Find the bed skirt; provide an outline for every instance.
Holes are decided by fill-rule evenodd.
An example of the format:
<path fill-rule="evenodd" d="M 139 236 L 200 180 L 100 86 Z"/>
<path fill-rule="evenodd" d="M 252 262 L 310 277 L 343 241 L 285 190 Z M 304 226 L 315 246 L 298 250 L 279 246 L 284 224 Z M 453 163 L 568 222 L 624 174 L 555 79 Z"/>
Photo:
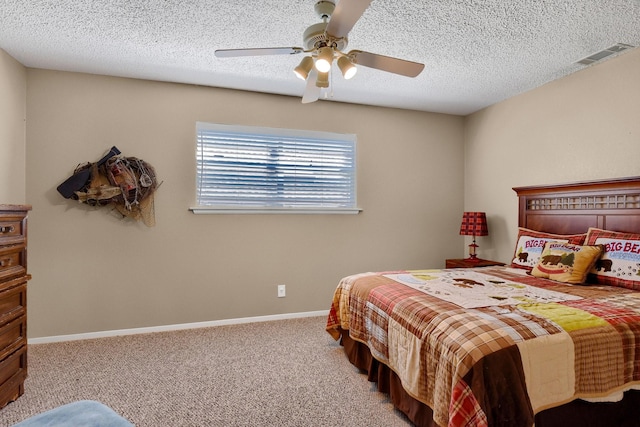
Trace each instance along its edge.
<path fill-rule="evenodd" d="M 558 407 L 549 409 L 535 415 L 535 427 L 612 427 L 638 427 L 640 418 L 640 391 L 636 390 L 626 392 L 622 401 L 610 403 L 589 403 L 579 399 Z M 438 427 L 432 419 L 432 410 L 425 404 L 415 399 L 406 392 L 402 386 L 399 377 L 386 365 L 373 358 L 367 346 L 350 338 L 347 330 L 341 330 L 341 343 L 349 360 L 353 365 L 367 374 L 369 381 L 376 382 L 379 391 L 388 395 L 394 407 L 406 415 L 411 422 L 418 427 Z"/>

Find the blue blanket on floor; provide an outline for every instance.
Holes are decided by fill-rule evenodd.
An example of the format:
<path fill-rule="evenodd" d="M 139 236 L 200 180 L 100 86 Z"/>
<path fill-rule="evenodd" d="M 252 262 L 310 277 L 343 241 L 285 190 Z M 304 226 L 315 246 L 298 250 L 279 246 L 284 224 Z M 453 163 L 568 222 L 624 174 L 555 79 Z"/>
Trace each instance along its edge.
<path fill-rule="evenodd" d="M 14 427 L 133 427 L 133 425 L 110 408 L 96 401 L 85 400 L 68 404 L 34 416 L 14 425 Z"/>

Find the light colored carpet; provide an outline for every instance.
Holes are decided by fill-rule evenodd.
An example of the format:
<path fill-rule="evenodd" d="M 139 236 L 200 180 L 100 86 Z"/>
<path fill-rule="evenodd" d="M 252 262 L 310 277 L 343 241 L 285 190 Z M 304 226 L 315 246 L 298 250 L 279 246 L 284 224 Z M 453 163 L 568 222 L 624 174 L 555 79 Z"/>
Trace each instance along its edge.
<path fill-rule="evenodd" d="M 88 399 L 102 402 L 138 426 L 376 426 L 394 427 L 411 425 L 402 414 L 393 409 L 386 395 L 377 391 L 374 384 L 348 362 L 343 350 L 324 330 L 326 317 L 306 318 L 117 337 L 58 343 L 30 345 L 28 354 L 29 374 L 24 395 L 0 411 L 0 426 L 9 426 L 30 416 L 73 401 Z"/>

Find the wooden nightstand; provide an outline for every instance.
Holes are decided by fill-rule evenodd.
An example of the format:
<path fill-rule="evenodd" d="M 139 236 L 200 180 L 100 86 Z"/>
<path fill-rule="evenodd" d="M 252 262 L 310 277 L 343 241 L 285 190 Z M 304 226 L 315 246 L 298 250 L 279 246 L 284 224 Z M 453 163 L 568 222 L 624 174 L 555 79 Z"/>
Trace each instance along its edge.
<path fill-rule="evenodd" d="M 486 260 L 478 258 L 477 261 L 470 261 L 467 259 L 446 259 L 446 268 L 471 268 L 475 267 L 498 266 L 502 266 L 506 264 L 499 262 L 490 260 Z"/>

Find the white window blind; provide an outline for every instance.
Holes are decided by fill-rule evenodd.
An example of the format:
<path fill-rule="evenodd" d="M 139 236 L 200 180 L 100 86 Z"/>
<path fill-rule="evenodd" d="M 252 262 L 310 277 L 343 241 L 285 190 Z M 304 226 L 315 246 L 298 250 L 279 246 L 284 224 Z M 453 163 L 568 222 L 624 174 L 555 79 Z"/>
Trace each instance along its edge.
<path fill-rule="evenodd" d="M 253 212 L 257 211 L 278 212 L 357 212 L 356 201 L 356 135 L 323 132 L 226 125 L 197 122 L 197 165 L 197 207 L 192 209 L 195 213 L 218 212 Z"/>

